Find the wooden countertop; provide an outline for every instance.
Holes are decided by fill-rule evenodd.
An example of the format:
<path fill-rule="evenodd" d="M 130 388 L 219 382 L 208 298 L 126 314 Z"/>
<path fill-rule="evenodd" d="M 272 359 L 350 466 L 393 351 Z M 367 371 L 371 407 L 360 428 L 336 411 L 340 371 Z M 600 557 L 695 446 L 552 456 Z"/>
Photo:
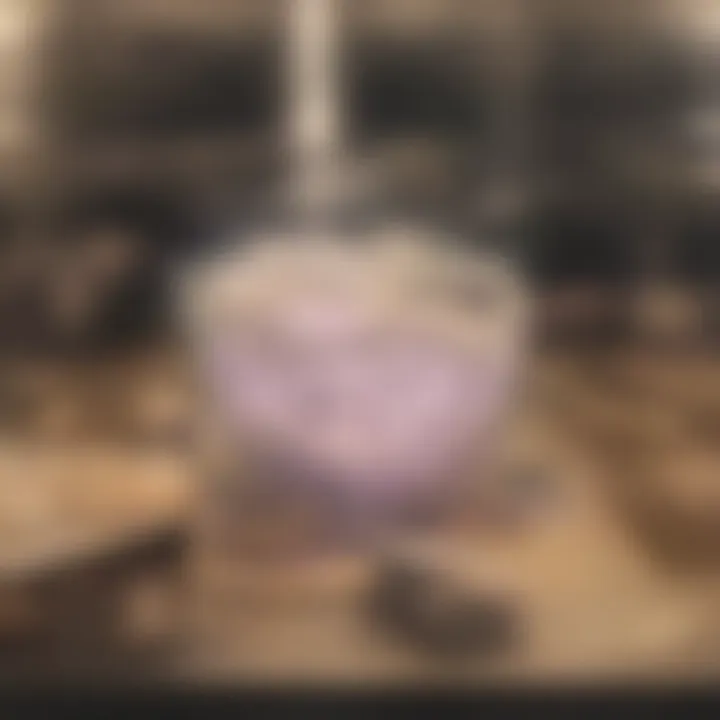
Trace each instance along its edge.
<path fill-rule="evenodd" d="M 490 662 L 449 665 L 419 654 L 385 636 L 364 619 L 358 608 L 359 597 L 373 570 L 370 557 L 339 557 L 305 566 L 298 572 L 249 569 L 238 562 L 231 570 L 220 568 L 220 578 L 234 578 L 234 586 L 227 590 L 200 551 L 187 575 L 187 589 L 197 600 L 184 644 L 150 671 L 143 665 L 143 679 L 157 675 L 197 683 L 212 681 L 285 681 L 374 683 L 451 681 L 588 680 L 609 676 L 624 680 L 687 680 L 720 675 L 720 572 L 715 568 L 683 570 L 658 560 L 617 501 L 616 484 L 601 442 L 592 442 L 592 425 L 582 425 L 566 403 L 546 402 L 565 393 L 576 397 L 576 387 L 559 363 L 538 361 L 536 373 L 546 380 L 544 394 L 534 392 L 516 427 L 512 447 L 535 455 L 557 480 L 558 492 L 545 511 L 515 533 L 460 526 L 447 534 L 459 559 L 482 576 L 488 567 L 501 567 L 524 617 L 525 635 L 507 657 Z M 26 532 L 30 544 L 0 542 L 0 578 L 10 579 L 22 568 L 43 571 L 86 548 L 108 548 L 164 523 L 184 523 L 191 506 L 193 477 L 186 459 L 170 446 L 111 442 L 102 433 L 118 425 L 89 422 L 91 439 L 70 441 L 71 432 L 52 423 L 39 433 L 5 431 L 0 444 L 0 492 L 20 503 L 16 489 L 35 474 L 29 485 L 63 488 L 85 522 L 66 522 L 62 541 L 47 518 L 63 504 L 33 510 L 31 497 L 25 511 L 42 532 Z M 133 394 L 118 379 L 131 371 L 127 365 L 107 371 L 114 392 L 99 390 L 106 411 L 119 408 Z M 71 396 L 88 398 L 93 394 L 75 392 L 90 380 L 76 373 Z M 7 533 L 14 514 L 8 511 L 9 521 L 0 522 L 0 533 Z M 148 427 L 164 422 L 170 415 L 158 413 Z M 154 364 L 156 376 L 168 377 L 164 365 Z M 96 390 L 104 387 L 99 370 L 93 381 Z M 599 389 L 598 402 L 608 397 Z"/>

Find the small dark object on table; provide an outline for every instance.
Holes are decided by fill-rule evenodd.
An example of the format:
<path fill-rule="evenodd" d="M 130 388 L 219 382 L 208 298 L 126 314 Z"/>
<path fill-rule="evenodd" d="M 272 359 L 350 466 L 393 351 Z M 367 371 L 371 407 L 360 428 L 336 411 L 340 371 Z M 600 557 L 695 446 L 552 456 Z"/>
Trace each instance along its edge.
<path fill-rule="evenodd" d="M 442 571 L 425 567 L 408 560 L 393 558 L 382 563 L 371 592 L 369 602 L 371 617 L 393 635 L 431 653 L 448 657 L 493 656 L 509 650 L 514 644 L 517 634 L 517 615 L 508 599 L 491 591 L 468 589 Z"/>

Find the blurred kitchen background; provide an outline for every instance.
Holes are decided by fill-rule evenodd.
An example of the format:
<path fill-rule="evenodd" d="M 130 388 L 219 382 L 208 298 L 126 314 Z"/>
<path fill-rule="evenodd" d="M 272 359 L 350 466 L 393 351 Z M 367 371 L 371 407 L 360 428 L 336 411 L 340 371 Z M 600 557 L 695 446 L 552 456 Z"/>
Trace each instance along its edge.
<path fill-rule="evenodd" d="M 720 373 L 715 354 L 720 336 L 720 83 L 720 2 L 716 0 L 504 0 L 343 0 L 341 27 L 345 106 L 362 177 L 361 213 L 404 213 L 449 227 L 480 246 L 489 243 L 515 258 L 537 293 L 538 369 L 569 422 L 565 439 L 593 467 L 612 528 L 607 541 L 602 519 L 579 565 L 592 565 L 605 591 L 636 597 L 617 577 L 652 577 L 635 606 L 643 617 L 664 602 L 657 636 L 674 637 L 628 668 L 604 647 L 602 671 L 693 674 L 720 673 Z M 154 618 L 162 626 L 183 604 L 188 535 L 186 484 L 192 485 L 186 449 L 191 403 L 170 304 L 173 269 L 231 228 L 242 228 L 277 209 L 288 162 L 283 142 L 286 0 L 1 0 L 0 9 L 0 400 L 0 571 L 0 646 L 13 672 L 63 667 L 84 647 L 94 671 L 112 656 L 98 638 L 117 618 L 125 587 L 141 581 L 170 594 Z M 597 592 L 564 595 L 560 555 L 576 542 L 570 538 L 534 562 L 547 587 L 541 597 L 575 597 L 580 619 Z M 592 650 L 569 649 L 552 665 L 552 639 L 528 666 L 562 673 L 595 656 Z M 626 554 L 640 564 L 615 574 L 616 537 L 632 537 Z M 251 663 L 237 650 L 216 651 L 239 678 Z M 120 660 L 122 670 L 168 667 L 166 635 L 162 652 L 144 665 Z M 572 502 L 545 522 L 572 526 Z M 172 643 L 172 658 L 195 654 Z M 623 619 L 608 620 L 623 636 Z"/>

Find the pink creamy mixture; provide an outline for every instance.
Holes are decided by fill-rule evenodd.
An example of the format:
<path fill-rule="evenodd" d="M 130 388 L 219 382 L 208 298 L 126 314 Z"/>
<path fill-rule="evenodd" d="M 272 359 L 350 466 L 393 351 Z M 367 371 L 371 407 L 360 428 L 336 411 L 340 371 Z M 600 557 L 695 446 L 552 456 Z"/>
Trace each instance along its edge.
<path fill-rule="evenodd" d="M 208 369 L 216 398 L 234 432 L 265 447 L 275 448 L 296 470 L 327 479 L 335 484 L 373 486 L 378 494 L 392 494 L 409 484 L 422 485 L 444 476 L 462 453 L 470 448 L 496 413 L 505 393 L 508 369 L 491 357 L 482 359 L 416 334 L 377 335 L 359 311 L 335 298 L 309 298 L 307 303 L 290 305 L 285 313 L 267 318 L 263 335 L 235 337 L 218 335 L 207 350 Z"/>

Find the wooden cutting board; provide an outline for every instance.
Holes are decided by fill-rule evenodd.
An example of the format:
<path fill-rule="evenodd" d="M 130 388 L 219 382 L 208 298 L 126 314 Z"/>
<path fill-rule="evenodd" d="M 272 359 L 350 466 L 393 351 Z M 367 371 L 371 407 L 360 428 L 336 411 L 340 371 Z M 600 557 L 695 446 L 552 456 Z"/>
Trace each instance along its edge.
<path fill-rule="evenodd" d="M 0 448 L 0 581 L 8 582 L 16 575 L 47 571 L 64 563 L 76 561 L 82 556 L 100 555 L 158 527 L 181 523 L 185 510 L 187 490 L 187 471 L 181 459 L 161 453 L 137 453 L 92 447 L 71 448 L 64 444 L 58 447 L 8 445 Z"/>

